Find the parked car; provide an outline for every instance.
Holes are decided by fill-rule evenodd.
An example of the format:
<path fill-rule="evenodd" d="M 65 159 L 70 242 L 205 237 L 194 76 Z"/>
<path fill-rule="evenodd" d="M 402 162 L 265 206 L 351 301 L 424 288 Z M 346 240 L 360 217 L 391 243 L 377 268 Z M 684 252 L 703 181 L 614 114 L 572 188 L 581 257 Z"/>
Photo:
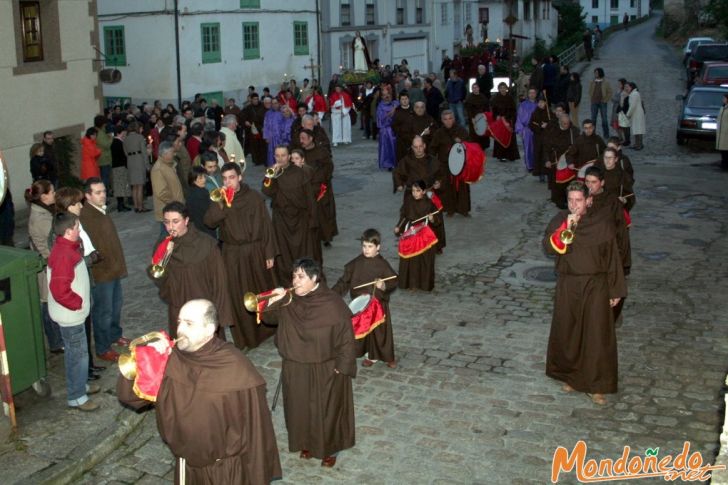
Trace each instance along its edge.
<path fill-rule="evenodd" d="M 710 37 L 690 37 L 686 43 L 683 49 L 683 63 L 687 68 L 687 62 L 691 54 L 693 49 L 697 46 L 701 44 L 711 43 L 715 43 L 714 39 Z"/>
<path fill-rule="evenodd" d="M 700 44 L 694 48 L 689 58 L 687 69 L 688 89 L 691 86 L 695 78 L 702 67 L 704 62 L 709 61 L 728 61 L 728 43 L 714 43 L 710 44 Z"/>
<path fill-rule="evenodd" d="M 726 85 L 723 87 L 728 87 L 728 62 L 709 61 L 704 63 L 702 68 L 697 76 L 695 80 L 695 85 L 698 86 L 713 85 L 717 86 Z"/>
<path fill-rule="evenodd" d="M 677 145 L 684 145 L 689 138 L 715 139 L 717 124 L 717 116 L 722 104 L 722 98 L 724 94 L 728 94 L 728 87 L 712 86 L 696 86 L 685 96 L 677 96 L 682 101 L 683 105 L 678 121 L 676 139 Z"/>

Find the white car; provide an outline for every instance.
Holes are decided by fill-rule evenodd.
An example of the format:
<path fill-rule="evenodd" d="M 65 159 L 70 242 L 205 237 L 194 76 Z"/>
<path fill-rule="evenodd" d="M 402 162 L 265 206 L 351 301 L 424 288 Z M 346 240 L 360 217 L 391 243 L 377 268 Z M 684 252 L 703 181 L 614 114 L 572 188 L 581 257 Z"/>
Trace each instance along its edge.
<path fill-rule="evenodd" d="M 684 53 L 683 61 L 684 65 L 686 63 L 691 54 L 693 49 L 698 45 L 708 43 L 712 43 L 716 41 L 710 37 L 690 37 L 686 43 L 683 49 L 683 55 Z"/>

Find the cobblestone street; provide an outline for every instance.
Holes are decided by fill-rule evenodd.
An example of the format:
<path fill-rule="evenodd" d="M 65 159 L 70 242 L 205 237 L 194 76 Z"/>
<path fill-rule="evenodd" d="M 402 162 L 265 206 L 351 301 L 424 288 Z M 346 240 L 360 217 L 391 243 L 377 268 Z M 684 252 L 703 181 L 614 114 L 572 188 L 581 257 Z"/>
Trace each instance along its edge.
<path fill-rule="evenodd" d="M 609 39 L 582 77 L 585 94 L 594 67 L 603 67 L 611 83 L 621 76 L 637 83 L 646 105 L 648 131 L 643 152 L 628 151 L 635 168 L 637 203 L 632 215 L 632 269 L 622 328 L 618 329 L 620 393 L 607 396 L 609 405 L 599 408 L 581 393 L 566 394 L 544 372 L 554 284 L 553 263 L 540 249 L 544 228 L 555 212 L 544 184 L 525 172 L 522 161 L 503 163 L 489 159 L 484 180 L 472 186 L 473 216 L 446 218 L 448 247 L 437 260 L 435 292 L 396 291 L 391 302 L 398 366 L 394 371 L 381 364 L 360 371 L 354 382 L 357 445 L 341 453 L 335 468 L 329 470 L 288 451 L 282 405 L 273 414 L 284 477 L 281 483 L 504 484 L 549 483 L 553 451 L 560 445 L 570 450 L 579 439 L 587 442 L 590 458 L 618 458 L 627 444 L 638 454 L 658 446 L 662 455 L 679 453 L 686 440 L 711 463 L 716 453 L 723 419 L 723 384 L 728 366 L 728 263 L 726 172 L 722 173 L 709 144 L 692 143 L 680 148 L 675 143 L 676 95 L 683 91 L 683 75 L 676 50 L 652 36 L 660 16 Z M 68 453 L 101 429 L 133 420 L 135 428 L 108 456 L 73 483 L 96 484 L 171 484 L 173 459 L 159 437 L 153 411 L 141 419 L 118 405 L 113 395 L 117 371 L 115 367 L 103 375 L 105 424 L 65 410 L 62 360 L 53 357 L 51 376 L 59 417 L 33 412 L 33 397 L 20 396 L 29 413 L 19 417 L 27 435 L 37 437 L 25 442 L 26 450 L 0 456 L 3 477 L 11 477 L 23 460 L 50 461 L 42 444 L 68 438 Z M 361 139 L 361 131 L 353 130 L 355 144 L 334 149 L 336 199 L 340 234 L 324 254 L 326 276 L 333 285 L 347 261 L 359 253 L 358 237 L 363 228 L 376 227 L 385 235 L 383 254 L 396 269 L 397 257 L 392 230 L 398 218 L 401 195 L 391 195 L 390 173 L 376 170 L 376 142 Z M 124 335 L 134 337 L 166 326 L 166 310 L 144 272 L 159 228 L 150 214 L 113 213 L 124 244 L 130 276 L 124 281 Z M 270 402 L 276 386 L 281 360 L 271 340 L 247 354 L 267 380 Z M 246 175 L 249 184 L 258 189 L 263 170 L 252 166 Z M 588 99 L 582 103 L 580 120 L 588 117 Z M 565 474 L 559 483 L 575 483 L 574 474 Z M 67 438 L 74 425 L 84 430 Z"/>

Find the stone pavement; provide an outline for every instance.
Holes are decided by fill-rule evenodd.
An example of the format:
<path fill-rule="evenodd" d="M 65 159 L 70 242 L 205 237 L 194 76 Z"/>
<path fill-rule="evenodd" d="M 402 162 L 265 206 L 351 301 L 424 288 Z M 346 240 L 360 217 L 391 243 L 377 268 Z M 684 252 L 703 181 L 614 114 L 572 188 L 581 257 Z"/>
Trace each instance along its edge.
<path fill-rule="evenodd" d="M 586 69 L 585 90 L 593 67 L 602 66 L 611 80 L 623 76 L 638 83 L 647 107 L 648 131 L 643 152 L 630 151 L 637 176 L 637 204 L 633 213 L 633 266 L 623 328 L 619 329 L 620 391 L 601 409 L 583 395 L 561 393 L 559 384 L 543 375 L 553 293 L 553 263 L 540 250 L 543 229 L 554 212 L 544 185 L 525 173 L 521 163 L 488 162 L 485 180 L 472 187 L 473 218 L 447 218 L 448 245 L 444 255 L 437 257 L 436 289 L 431 293 L 396 291 L 391 304 L 399 364 L 395 371 L 380 365 L 361 370 L 354 384 L 357 427 L 357 447 L 341 453 L 336 468 L 328 470 L 288 452 L 282 408 L 275 411 L 274 419 L 285 483 L 332 483 L 543 484 L 549 481 L 552 454 L 557 446 L 573 447 L 577 440 L 586 440 L 592 458 L 617 458 L 627 444 L 640 456 L 646 448 L 660 447 L 660 456 L 678 453 L 686 440 L 710 462 L 717 452 L 720 427 L 723 420 L 722 390 L 728 353 L 726 310 L 726 178 L 715 163 L 719 157 L 704 144 L 674 145 L 675 97 L 683 83 L 678 53 L 651 37 L 658 19 L 610 37 L 596 62 Z M 3 483 L 42 483 L 54 474 L 64 483 L 113 484 L 121 483 L 154 484 L 170 482 L 173 460 L 157 433 L 153 412 L 140 415 L 121 409 L 113 397 L 116 368 L 105 372 L 101 411 L 84 416 L 65 409 L 61 362 L 51 359 L 51 378 L 55 394 L 48 402 L 29 394 L 20 396 L 21 441 L 0 455 Z M 327 277 L 335 282 L 345 262 L 359 253 L 358 234 L 367 227 L 378 227 L 385 235 L 383 253 L 394 265 L 398 261 L 391 229 L 396 222 L 401 196 L 391 194 L 390 173 L 376 171 L 376 143 L 357 139 L 353 145 L 335 149 L 336 174 L 334 179 L 340 234 L 324 255 Z M 113 214 L 124 241 L 130 276 L 124 282 L 126 335 L 133 337 L 165 326 L 165 310 L 143 271 L 158 229 L 150 215 Z M 281 362 L 271 341 L 248 354 L 266 379 L 271 400 Z M 252 167 L 248 178 L 257 186 L 262 170 Z M 574 474 L 566 474 L 559 483 L 575 483 Z M 581 120 L 588 116 L 588 103 L 582 103 Z"/>

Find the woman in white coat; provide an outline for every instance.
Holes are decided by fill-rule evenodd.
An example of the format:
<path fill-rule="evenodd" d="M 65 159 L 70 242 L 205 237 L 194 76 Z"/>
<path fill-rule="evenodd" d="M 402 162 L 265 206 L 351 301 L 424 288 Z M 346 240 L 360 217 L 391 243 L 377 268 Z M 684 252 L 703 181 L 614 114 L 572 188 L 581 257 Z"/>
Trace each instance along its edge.
<path fill-rule="evenodd" d="M 646 131 L 646 126 L 645 113 L 640 94 L 635 83 L 633 82 L 628 82 L 625 87 L 625 90 L 629 97 L 628 101 L 629 105 L 627 116 L 630 122 L 630 127 L 631 133 L 634 137 L 633 149 L 638 150 L 643 149 L 643 137 Z"/>
<path fill-rule="evenodd" d="M 721 154 L 721 168 L 724 170 L 728 170 L 728 94 L 724 94 L 722 98 L 722 104 L 717 119 L 716 144 L 716 148 Z"/>

